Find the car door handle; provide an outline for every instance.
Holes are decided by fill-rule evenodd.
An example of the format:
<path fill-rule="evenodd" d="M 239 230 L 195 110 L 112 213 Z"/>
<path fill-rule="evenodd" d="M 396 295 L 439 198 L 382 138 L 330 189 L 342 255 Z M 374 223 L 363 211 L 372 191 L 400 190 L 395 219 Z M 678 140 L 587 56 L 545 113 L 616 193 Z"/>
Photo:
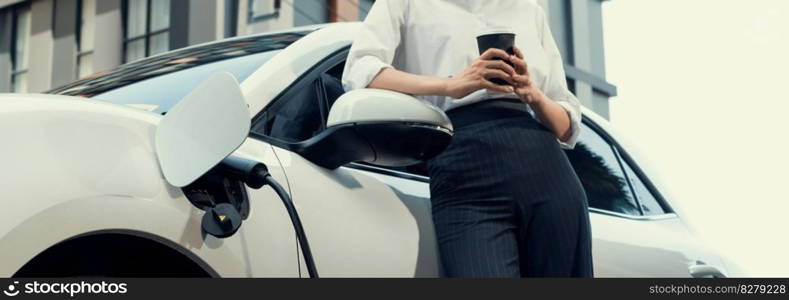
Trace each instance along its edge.
<path fill-rule="evenodd" d="M 689 271 L 691 276 L 695 278 L 725 278 L 726 276 L 716 267 L 704 264 L 696 264 L 689 267 Z"/>

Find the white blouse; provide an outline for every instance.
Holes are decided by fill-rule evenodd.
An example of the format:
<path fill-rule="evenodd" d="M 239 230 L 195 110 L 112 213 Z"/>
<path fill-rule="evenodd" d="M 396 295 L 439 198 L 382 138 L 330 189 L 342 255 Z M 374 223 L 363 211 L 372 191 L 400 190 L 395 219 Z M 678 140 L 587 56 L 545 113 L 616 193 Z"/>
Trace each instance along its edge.
<path fill-rule="evenodd" d="M 545 13 L 540 6 L 529 0 L 378 0 L 373 5 L 352 45 L 342 80 L 346 91 L 367 87 L 375 76 L 384 68 L 388 67 L 414 74 L 447 77 L 458 75 L 480 55 L 475 37 L 491 27 L 509 27 L 516 35 L 515 45 L 523 51 L 533 83 L 548 97 L 560 105 L 567 111 L 571 121 L 572 137 L 565 143 L 559 141 L 563 149 L 571 149 L 575 146 L 580 130 L 581 114 L 579 101 L 567 88 L 562 59 L 551 33 Z M 514 93 L 506 94 L 482 89 L 458 100 L 442 96 L 416 96 L 446 111 L 457 107 L 492 98 L 519 98 Z"/>

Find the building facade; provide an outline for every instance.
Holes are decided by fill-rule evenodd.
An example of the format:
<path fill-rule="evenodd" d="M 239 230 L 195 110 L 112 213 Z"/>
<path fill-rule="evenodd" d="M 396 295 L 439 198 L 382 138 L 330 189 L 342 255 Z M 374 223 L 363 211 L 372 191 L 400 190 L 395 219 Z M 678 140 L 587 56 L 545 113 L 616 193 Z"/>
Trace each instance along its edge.
<path fill-rule="evenodd" d="M 228 37 L 258 33 L 311 24 L 363 20 L 375 0 L 0 0 L 0 92 L 41 92 L 131 61 L 175 49 Z M 616 87 L 605 80 L 602 16 L 602 0 L 522 0 L 536 1 L 544 7 L 549 16 L 552 30 L 563 56 L 569 85 L 585 106 L 607 117 L 609 99 L 616 95 Z"/>

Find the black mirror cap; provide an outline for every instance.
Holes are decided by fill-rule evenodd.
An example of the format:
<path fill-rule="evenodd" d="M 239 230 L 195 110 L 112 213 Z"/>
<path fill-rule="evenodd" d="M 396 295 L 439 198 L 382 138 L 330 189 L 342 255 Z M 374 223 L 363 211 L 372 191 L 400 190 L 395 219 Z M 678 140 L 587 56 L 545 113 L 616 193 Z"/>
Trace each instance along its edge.
<path fill-rule="evenodd" d="M 403 122 L 374 122 L 357 124 L 357 131 L 364 136 L 376 154 L 375 160 L 365 162 L 384 167 L 402 167 L 416 164 L 433 158 L 445 150 L 450 144 L 452 137 L 452 131 L 439 126 L 421 123 Z"/>
<path fill-rule="evenodd" d="M 453 135 L 452 131 L 437 125 L 414 122 L 400 121 L 371 121 L 332 126 L 309 140 L 293 145 L 291 150 L 301 155 L 315 164 L 328 169 L 335 169 L 343 165 L 353 162 L 365 162 L 384 167 L 399 167 L 411 165 L 433 158 L 445 150 L 450 143 Z"/>

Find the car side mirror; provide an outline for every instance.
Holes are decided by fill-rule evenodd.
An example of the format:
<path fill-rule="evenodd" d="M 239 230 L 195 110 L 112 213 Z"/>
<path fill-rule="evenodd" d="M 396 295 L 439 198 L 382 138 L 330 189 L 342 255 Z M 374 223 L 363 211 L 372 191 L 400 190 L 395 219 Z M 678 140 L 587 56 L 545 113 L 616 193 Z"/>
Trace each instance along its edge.
<path fill-rule="evenodd" d="M 434 157 L 443 151 L 450 143 L 453 133 L 452 124 L 444 112 L 437 108 L 408 95 L 387 90 L 373 89 L 359 89 L 344 94 L 334 103 L 329 113 L 326 129 L 311 139 L 294 145 L 293 150 L 317 165 L 331 169 L 353 162 L 365 162 L 384 167 L 398 167 L 412 165 Z"/>
<path fill-rule="evenodd" d="M 210 77 L 178 103 L 163 117 L 157 128 L 155 138 L 155 146 L 161 170 L 166 180 L 173 186 L 182 187 L 189 185 L 211 169 L 232 153 L 245 141 L 250 129 L 250 113 L 245 99 L 235 78 L 229 73 L 223 72 Z"/>

